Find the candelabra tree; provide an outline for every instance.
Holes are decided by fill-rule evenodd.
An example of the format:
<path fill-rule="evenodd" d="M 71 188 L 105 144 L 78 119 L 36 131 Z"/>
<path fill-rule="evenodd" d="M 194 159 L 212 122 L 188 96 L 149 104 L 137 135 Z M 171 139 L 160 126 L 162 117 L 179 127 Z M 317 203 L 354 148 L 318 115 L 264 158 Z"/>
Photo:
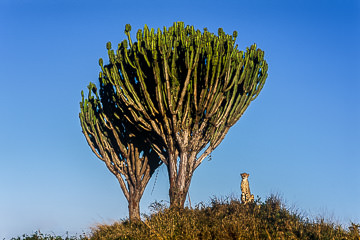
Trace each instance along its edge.
<path fill-rule="evenodd" d="M 128 202 L 129 216 L 131 221 L 136 221 L 140 220 L 140 212 L 139 203 L 148 182 L 155 169 L 160 166 L 161 162 L 157 154 L 152 149 L 149 144 L 145 144 L 143 140 L 142 135 L 147 133 L 139 133 L 133 125 L 128 123 L 123 117 L 119 116 L 115 117 L 113 113 L 116 109 L 116 102 L 113 101 L 113 93 L 111 86 L 101 83 L 101 101 L 98 94 L 96 86 L 91 82 L 88 87 L 89 91 L 88 99 L 84 99 L 84 95 L 82 91 L 81 111 L 79 115 L 83 132 L 88 143 L 92 150 L 98 158 L 105 162 L 108 169 L 115 175 Z"/>
<path fill-rule="evenodd" d="M 127 39 L 118 44 L 116 51 L 112 50 L 111 43 L 107 43 L 109 64 L 104 65 L 101 58 L 99 62 L 102 70 L 99 77 L 100 83 L 110 84 L 114 92 L 113 98 L 116 103 L 116 110 L 112 114 L 116 117 L 121 115 L 140 132 L 147 133 L 146 141 L 151 144 L 152 148 L 167 167 L 170 185 L 169 193 L 171 207 L 183 207 L 194 171 L 202 162 L 222 141 L 230 128 L 237 122 L 251 102 L 257 97 L 263 87 L 267 74 L 268 65 L 264 59 L 264 52 L 257 48 L 255 44 L 243 51 L 238 50 L 235 44 L 237 34 L 236 30 L 232 35 L 226 35 L 220 27 L 217 35 L 211 33 L 205 28 L 203 32 L 195 30 L 193 26 L 186 26 L 181 22 L 176 22 L 170 27 L 156 32 L 145 25 L 143 30 L 138 30 L 136 36 L 137 41 L 133 42 L 130 35 L 131 26 L 127 24 L 124 29 Z"/>

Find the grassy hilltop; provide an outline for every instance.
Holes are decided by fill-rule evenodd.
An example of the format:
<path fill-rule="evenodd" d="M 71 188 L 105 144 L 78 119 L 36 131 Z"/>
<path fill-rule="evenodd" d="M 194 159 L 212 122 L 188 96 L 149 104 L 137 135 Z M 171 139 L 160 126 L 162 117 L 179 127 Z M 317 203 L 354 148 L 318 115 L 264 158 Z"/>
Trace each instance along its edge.
<path fill-rule="evenodd" d="M 126 240 L 135 239 L 145 239 L 164 240 L 177 239 L 186 240 L 199 239 L 203 240 L 218 239 L 289 239 L 350 240 L 360 240 L 360 224 L 351 223 L 350 227 L 346 229 L 339 225 L 321 218 L 313 220 L 307 218 L 298 212 L 287 208 L 277 196 L 271 196 L 263 202 L 259 200 L 247 205 L 241 204 L 240 200 L 235 198 L 229 198 L 223 199 L 213 198 L 209 204 L 201 203 L 197 205 L 193 209 L 187 208 L 180 210 L 169 210 L 166 205 L 156 202 L 151 205 L 152 214 L 148 215 L 144 215 L 144 222 L 131 223 L 126 219 L 115 223 L 111 225 L 100 225 L 92 229 L 91 233 L 86 236 L 63 237 L 57 236 L 44 235 L 40 233 L 36 233 L 31 236 L 25 235 L 11 240 L 90 240 L 95 240 L 122 239 Z"/>

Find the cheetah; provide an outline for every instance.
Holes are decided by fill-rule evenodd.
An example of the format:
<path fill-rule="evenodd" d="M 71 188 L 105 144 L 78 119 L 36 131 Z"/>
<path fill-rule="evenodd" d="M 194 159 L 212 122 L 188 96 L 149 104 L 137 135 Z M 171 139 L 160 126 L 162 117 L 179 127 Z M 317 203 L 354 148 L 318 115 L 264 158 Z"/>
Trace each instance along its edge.
<path fill-rule="evenodd" d="M 244 204 L 248 204 L 246 203 L 253 202 L 254 200 L 254 195 L 251 194 L 248 180 L 249 174 L 247 173 L 244 173 L 240 174 L 242 178 L 241 185 L 241 192 L 242 190 L 241 198 L 241 202 Z"/>

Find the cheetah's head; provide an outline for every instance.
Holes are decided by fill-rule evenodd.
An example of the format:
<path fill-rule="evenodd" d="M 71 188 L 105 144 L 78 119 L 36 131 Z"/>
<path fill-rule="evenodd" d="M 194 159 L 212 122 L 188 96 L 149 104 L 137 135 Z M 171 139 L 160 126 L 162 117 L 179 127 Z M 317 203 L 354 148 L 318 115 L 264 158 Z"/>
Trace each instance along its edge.
<path fill-rule="evenodd" d="M 247 173 L 242 173 L 240 174 L 243 180 L 244 179 L 245 179 L 249 177 L 249 174 Z"/>

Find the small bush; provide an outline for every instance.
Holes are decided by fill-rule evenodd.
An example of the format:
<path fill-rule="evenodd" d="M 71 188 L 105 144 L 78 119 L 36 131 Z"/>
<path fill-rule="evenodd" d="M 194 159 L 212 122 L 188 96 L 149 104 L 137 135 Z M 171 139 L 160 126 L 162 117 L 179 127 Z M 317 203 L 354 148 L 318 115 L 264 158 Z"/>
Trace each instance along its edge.
<path fill-rule="evenodd" d="M 10 239 L 13 240 L 83 240 L 88 239 L 88 238 L 84 236 L 86 235 L 77 237 L 78 236 L 68 236 L 68 234 L 66 234 L 66 237 L 60 236 L 53 236 L 49 234 L 44 234 L 39 231 L 38 231 L 31 235 L 24 234 L 22 237 L 12 238 Z"/>

